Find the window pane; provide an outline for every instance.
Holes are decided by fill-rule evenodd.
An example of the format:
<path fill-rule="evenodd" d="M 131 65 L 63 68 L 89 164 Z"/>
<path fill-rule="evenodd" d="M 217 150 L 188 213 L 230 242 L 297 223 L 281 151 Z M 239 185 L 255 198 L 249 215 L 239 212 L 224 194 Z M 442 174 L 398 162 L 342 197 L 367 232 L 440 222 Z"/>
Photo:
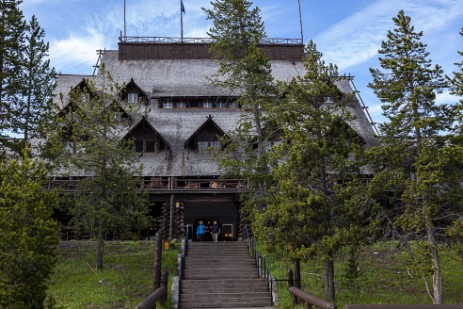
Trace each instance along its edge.
<path fill-rule="evenodd" d="M 128 93 L 128 103 L 137 103 L 138 101 L 138 93 Z"/>
<path fill-rule="evenodd" d="M 146 147 L 145 152 L 151 152 L 149 153 L 155 152 L 155 141 L 146 141 Z"/>
<path fill-rule="evenodd" d="M 208 146 L 208 142 L 206 141 L 198 141 L 198 151 L 203 152 L 207 150 Z"/>
<path fill-rule="evenodd" d="M 177 108 L 183 109 L 187 107 L 187 105 L 185 101 L 179 101 L 181 102 L 177 102 Z"/>
<path fill-rule="evenodd" d="M 206 100 L 204 101 L 203 102 L 203 108 L 212 108 L 213 104 L 212 106 L 212 101 Z"/>
<path fill-rule="evenodd" d="M 135 141 L 135 150 L 138 154 L 139 153 L 143 152 L 143 141 Z"/>
<path fill-rule="evenodd" d="M 167 100 L 163 100 L 163 105 L 162 105 L 164 109 L 172 109 L 173 107 L 173 101 L 168 99 Z"/>
<path fill-rule="evenodd" d="M 217 149 L 218 149 L 222 146 L 221 145 L 219 140 L 213 140 L 215 141 L 211 141 L 211 145 L 210 147 Z"/>

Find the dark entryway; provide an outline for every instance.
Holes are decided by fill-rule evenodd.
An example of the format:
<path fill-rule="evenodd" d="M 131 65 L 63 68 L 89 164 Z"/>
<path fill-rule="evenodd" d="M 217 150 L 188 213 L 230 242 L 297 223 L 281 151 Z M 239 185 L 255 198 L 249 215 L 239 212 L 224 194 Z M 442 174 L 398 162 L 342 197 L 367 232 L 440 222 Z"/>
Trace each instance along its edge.
<path fill-rule="evenodd" d="M 211 228 L 214 220 L 216 220 L 221 228 L 221 232 L 219 236 L 219 240 L 236 240 L 238 236 L 239 218 L 239 205 L 237 201 L 230 199 L 211 199 L 209 200 L 192 200 L 184 202 L 184 222 L 189 239 L 196 240 L 196 229 L 199 221 L 202 220 L 206 228 L 205 240 L 212 241 Z"/>

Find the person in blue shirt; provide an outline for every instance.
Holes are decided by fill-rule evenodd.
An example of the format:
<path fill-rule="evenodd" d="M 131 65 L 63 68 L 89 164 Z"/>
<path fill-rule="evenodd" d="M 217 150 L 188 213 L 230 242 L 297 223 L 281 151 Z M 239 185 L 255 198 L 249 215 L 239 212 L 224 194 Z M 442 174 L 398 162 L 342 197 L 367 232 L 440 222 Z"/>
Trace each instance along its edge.
<path fill-rule="evenodd" d="M 204 227 L 203 222 L 201 219 L 198 223 L 198 225 L 196 231 L 196 236 L 199 241 L 204 241 L 205 229 L 205 225 Z"/>

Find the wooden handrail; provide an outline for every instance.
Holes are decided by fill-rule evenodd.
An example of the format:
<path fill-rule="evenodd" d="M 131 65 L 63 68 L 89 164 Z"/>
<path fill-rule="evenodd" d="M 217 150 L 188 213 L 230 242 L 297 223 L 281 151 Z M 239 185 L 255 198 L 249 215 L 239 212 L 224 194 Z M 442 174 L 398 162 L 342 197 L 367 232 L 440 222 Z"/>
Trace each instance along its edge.
<path fill-rule="evenodd" d="M 337 309 L 337 306 L 334 304 L 319 298 L 315 296 L 305 292 L 302 290 L 296 287 L 293 286 L 288 288 L 289 293 L 305 302 L 306 306 L 306 308 L 310 308 L 313 306 L 315 306 L 322 309 Z"/>
<path fill-rule="evenodd" d="M 344 309 L 460 309 L 462 308 L 462 304 L 445 305 L 425 305 L 411 304 L 405 305 L 395 304 L 373 305 L 363 304 L 361 305 L 346 305 L 345 304 Z"/>
<path fill-rule="evenodd" d="M 166 291 L 165 287 L 161 287 L 157 289 L 152 293 L 144 300 L 135 307 L 137 309 L 155 309 L 156 307 L 156 303 L 160 301 L 165 297 Z"/>
<path fill-rule="evenodd" d="M 161 286 L 158 288 L 153 292 L 146 298 L 135 307 L 137 309 L 155 309 L 156 307 L 156 303 L 159 302 L 162 304 L 166 301 L 167 297 L 167 284 L 168 280 L 167 275 L 167 271 L 164 271 L 161 278 Z"/>

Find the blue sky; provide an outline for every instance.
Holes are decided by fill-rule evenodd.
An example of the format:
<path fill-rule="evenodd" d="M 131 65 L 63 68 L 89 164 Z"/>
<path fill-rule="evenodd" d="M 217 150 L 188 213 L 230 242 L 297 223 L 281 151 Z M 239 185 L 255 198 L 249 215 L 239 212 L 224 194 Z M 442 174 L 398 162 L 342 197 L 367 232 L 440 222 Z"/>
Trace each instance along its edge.
<path fill-rule="evenodd" d="M 456 70 L 454 63 L 462 60 L 457 51 L 463 51 L 463 36 L 459 35 L 463 25 L 463 0 L 301 0 L 304 42 L 313 39 L 324 56 L 325 61 L 338 65 L 341 74 L 350 74 L 355 77 L 354 82 L 375 121 L 382 122 L 380 102 L 366 85 L 371 81 L 369 67 L 379 68 L 377 51 L 385 38 L 388 30 L 393 28 L 392 19 L 401 8 L 411 17 L 416 30 L 424 32 L 423 42 L 428 45 L 428 50 L 433 63 L 441 65 L 449 76 Z M 28 19 L 35 13 L 46 32 L 46 38 L 50 43 L 50 55 L 53 66 L 62 73 L 91 74 L 97 58 L 96 49 L 116 49 L 119 35 L 123 28 L 123 0 L 24 0 L 21 8 Z M 180 36 L 179 0 L 126 0 L 127 36 Z M 298 0 L 256 0 L 252 2 L 260 8 L 268 37 L 275 38 L 300 38 L 300 29 L 298 7 Z M 184 18 L 184 37 L 205 37 L 210 24 L 206 19 L 201 7 L 210 7 L 210 0 L 183 0 L 186 11 Z M 438 101 L 451 103 L 457 100 L 445 92 L 438 96 Z"/>

